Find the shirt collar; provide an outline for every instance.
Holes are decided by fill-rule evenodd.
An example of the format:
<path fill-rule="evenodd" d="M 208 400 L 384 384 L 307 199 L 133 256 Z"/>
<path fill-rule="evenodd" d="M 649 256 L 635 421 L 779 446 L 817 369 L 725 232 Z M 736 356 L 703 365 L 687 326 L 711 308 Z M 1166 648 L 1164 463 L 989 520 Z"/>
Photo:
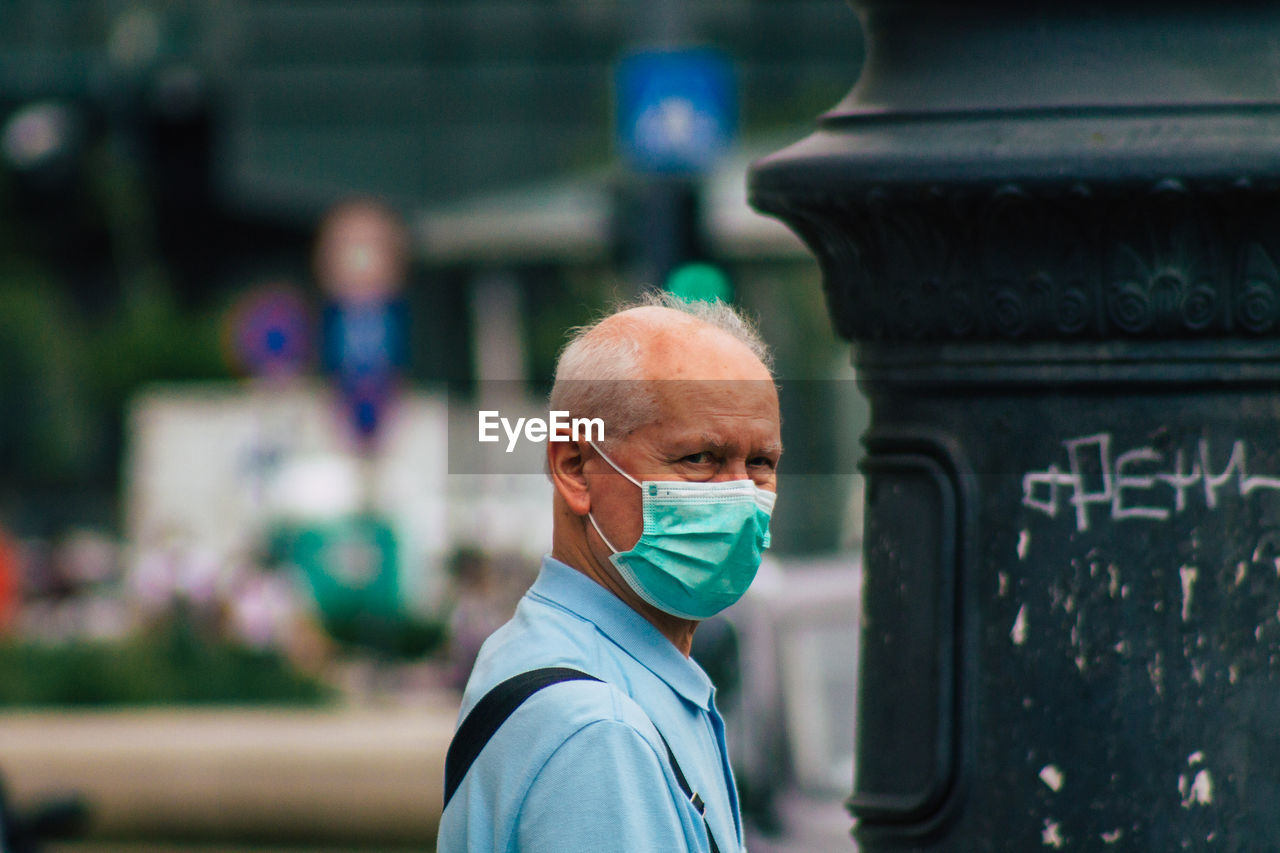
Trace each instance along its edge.
<path fill-rule="evenodd" d="M 686 699 L 704 710 L 710 710 L 713 692 L 711 680 L 696 662 L 684 656 L 667 637 L 639 613 L 611 592 L 583 573 L 547 554 L 543 559 L 541 570 L 529 592 L 592 623 L 606 636 Z"/>

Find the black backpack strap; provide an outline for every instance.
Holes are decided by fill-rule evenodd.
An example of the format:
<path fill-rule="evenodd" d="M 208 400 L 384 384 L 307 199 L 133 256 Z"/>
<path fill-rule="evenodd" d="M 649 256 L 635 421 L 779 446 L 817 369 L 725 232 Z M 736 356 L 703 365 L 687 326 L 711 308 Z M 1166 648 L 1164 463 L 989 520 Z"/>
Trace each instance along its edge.
<path fill-rule="evenodd" d="M 474 706 L 457 730 L 448 749 L 445 762 L 444 803 L 446 808 L 469 769 L 485 746 L 510 715 L 532 695 L 550 685 L 567 681 L 582 680 L 601 681 L 593 675 L 568 667 L 548 667 L 521 673 L 498 684 Z"/>
<path fill-rule="evenodd" d="M 457 730 L 447 752 L 445 766 L 444 804 L 446 808 L 469 769 L 487 743 L 507 719 L 530 697 L 544 688 L 561 682 L 583 680 L 602 682 L 599 678 L 576 669 L 565 667 L 547 667 L 521 673 L 500 683 L 477 702 Z M 666 750 L 668 759 L 680 788 L 702 817 L 712 853 L 720 853 L 706 816 L 705 803 L 697 792 L 693 791 L 664 735 L 654 726 Z"/>
<path fill-rule="evenodd" d="M 674 772 L 678 784 L 703 819 L 710 847 L 712 853 L 720 853 L 706 815 L 705 803 L 697 792 L 693 791 L 679 764 L 671 747 L 663 734 L 654 726 L 666 749 L 669 763 Z"/>

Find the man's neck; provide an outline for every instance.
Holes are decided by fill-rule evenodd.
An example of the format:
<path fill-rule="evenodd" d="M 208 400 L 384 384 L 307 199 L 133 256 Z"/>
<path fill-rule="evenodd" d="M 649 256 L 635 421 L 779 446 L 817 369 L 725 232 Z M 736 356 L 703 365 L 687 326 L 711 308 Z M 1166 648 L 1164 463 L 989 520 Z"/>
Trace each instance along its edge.
<path fill-rule="evenodd" d="M 690 657 L 693 635 L 699 622 L 676 617 L 657 609 L 643 600 L 622 580 L 611 566 L 607 568 L 600 564 L 585 546 L 575 547 L 568 543 L 555 542 L 551 553 L 552 557 L 584 574 L 612 593 L 643 616 L 652 624 L 686 657 Z"/>

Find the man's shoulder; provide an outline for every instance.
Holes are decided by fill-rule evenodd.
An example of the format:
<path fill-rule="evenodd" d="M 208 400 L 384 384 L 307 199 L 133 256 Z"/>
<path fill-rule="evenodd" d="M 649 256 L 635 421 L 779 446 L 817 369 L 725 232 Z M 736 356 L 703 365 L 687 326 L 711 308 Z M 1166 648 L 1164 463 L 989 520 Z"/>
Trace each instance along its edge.
<path fill-rule="evenodd" d="M 530 695 L 499 727 L 481 754 L 473 771 L 474 781 L 484 787 L 496 784 L 504 790 L 513 778 L 531 781 L 543 773 L 543 768 L 569 743 L 580 751 L 593 743 L 606 752 L 617 752 L 619 744 L 631 743 L 630 754 L 662 755 L 661 736 L 641 707 L 621 689 L 605 681 L 589 680 L 571 680 L 552 684 Z"/>
<path fill-rule="evenodd" d="M 540 763 L 571 737 L 598 737 L 606 732 L 619 733 L 619 727 L 631 729 L 656 747 L 661 742 L 650 717 L 634 697 L 634 666 L 625 653 L 595 631 L 589 622 L 516 618 L 482 650 L 465 691 L 461 715 L 468 715 L 484 697 L 509 679 L 538 670 L 556 668 L 575 670 L 592 678 L 558 682 L 531 693 L 509 717 L 494 737 L 495 753 L 508 753 L 508 745 L 520 755 L 507 754 L 505 761 Z"/>
<path fill-rule="evenodd" d="M 616 686 L 606 681 L 580 681 L 551 687 L 538 693 L 530 701 L 535 703 L 531 709 L 531 715 L 563 721 L 556 726 L 565 740 L 593 727 L 603 730 L 631 729 L 647 740 L 655 740 L 656 730 L 648 716 L 637 702 Z M 544 724 L 543 730 L 554 728 Z"/>
<path fill-rule="evenodd" d="M 519 729 L 528 722 L 542 744 L 557 742 L 594 723 L 615 723 L 629 726 L 644 734 L 646 740 L 657 741 L 651 718 L 633 696 L 652 695 L 665 685 L 591 620 L 540 596 L 526 595 L 512 619 L 486 641 L 478 656 L 464 693 L 461 715 L 466 716 L 484 696 L 506 680 L 526 672 L 548 668 L 568 668 L 585 673 L 600 681 L 576 681 L 556 684 L 531 695 L 503 728 Z"/>
<path fill-rule="evenodd" d="M 549 801 L 565 807 L 565 796 L 572 792 L 571 805 L 580 805 L 609 790 L 611 807 L 616 811 L 625 807 L 613 802 L 627 785 L 640 788 L 637 797 L 623 797 L 628 814 L 634 811 L 648 828 L 679 799 L 659 733 L 637 703 L 616 685 L 599 681 L 577 680 L 555 683 L 531 695 L 499 727 L 466 776 L 442 818 L 440 849 L 508 849 L 521 827 L 541 837 L 546 814 L 555 812 L 542 807 Z M 571 823 L 600 823 L 600 815 L 590 819 L 578 814 Z M 598 845 L 569 845 L 559 849 L 598 849 Z M 559 826 L 557 832 L 573 834 L 572 826 Z M 673 831 L 682 832 L 678 821 Z"/>
<path fill-rule="evenodd" d="M 486 640 L 479 653 L 466 687 L 463 704 L 464 710 L 469 709 L 486 693 L 505 680 L 521 673 L 547 667 L 565 667 L 580 670 L 604 681 L 618 684 L 629 664 L 628 655 L 602 634 L 597 625 L 586 619 L 534 598 L 526 597 L 521 603 L 514 617 Z"/>
<path fill-rule="evenodd" d="M 468 685 L 468 701 L 465 707 L 468 711 L 487 694 L 509 677 L 546 668 L 565 668 L 584 673 L 592 678 L 560 681 L 533 692 L 510 717 L 510 723 L 518 727 L 526 725 L 536 732 L 541 732 L 538 739 L 545 740 L 559 733 L 562 739 L 594 723 L 604 722 L 628 725 L 640 731 L 652 728 L 649 717 L 635 700 L 609 678 L 609 673 L 600 672 L 599 661 L 593 665 L 581 660 L 559 658 L 541 666 L 528 666 L 501 678 L 490 677 L 482 684 Z"/>

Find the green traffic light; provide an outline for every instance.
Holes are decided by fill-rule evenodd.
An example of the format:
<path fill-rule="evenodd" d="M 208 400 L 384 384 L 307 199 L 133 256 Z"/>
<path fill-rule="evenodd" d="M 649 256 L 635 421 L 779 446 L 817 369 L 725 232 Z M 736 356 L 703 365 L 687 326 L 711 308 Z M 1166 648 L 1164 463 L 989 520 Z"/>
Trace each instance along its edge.
<path fill-rule="evenodd" d="M 672 271 L 667 280 L 666 289 L 673 294 L 687 301 L 701 301 L 712 302 L 716 301 L 731 302 L 733 297 L 732 285 L 724 272 L 718 267 L 709 263 L 695 262 L 685 264 Z"/>

